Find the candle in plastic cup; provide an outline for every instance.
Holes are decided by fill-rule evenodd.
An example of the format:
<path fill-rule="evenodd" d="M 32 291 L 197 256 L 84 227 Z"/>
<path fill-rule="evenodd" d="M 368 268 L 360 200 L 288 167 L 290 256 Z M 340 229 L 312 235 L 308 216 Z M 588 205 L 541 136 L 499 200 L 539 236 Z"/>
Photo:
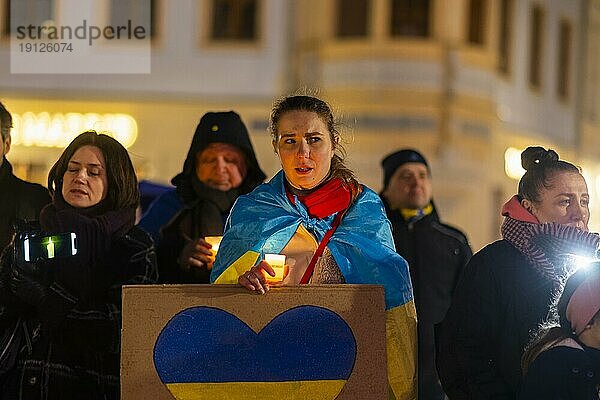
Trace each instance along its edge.
<path fill-rule="evenodd" d="M 216 257 L 216 253 L 217 254 L 221 240 L 222 240 L 222 236 L 207 236 L 204 240 L 212 246 L 211 250 Z"/>
<path fill-rule="evenodd" d="M 265 277 L 268 282 L 280 282 L 284 280 L 285 266 L 286 256 L 281 254 L 265 254 L 265 260 L 273 269 L 275 273 L 275 277 L 271 276 L 267 273 L 265 273 Z"/>

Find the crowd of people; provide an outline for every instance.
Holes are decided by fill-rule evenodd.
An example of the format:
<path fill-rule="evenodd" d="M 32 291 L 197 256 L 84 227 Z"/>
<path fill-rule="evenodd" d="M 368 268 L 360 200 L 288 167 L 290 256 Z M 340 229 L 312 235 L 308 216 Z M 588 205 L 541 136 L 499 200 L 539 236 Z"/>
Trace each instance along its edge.
<path fill-rule="evenodd" d="M 155 199 L 136 225 L 140 196 L 135 170 L 126 149 L 110 136 L 92 131 L 80 133 L 66 148 L 49 172 L 47 188 L 15 178 L 6 156 L 10 149 L 12 120 L 9 111 L 0 103 L 0 391 L 0 399 L 118 399 L 122 284 L 236 284 L 256 294 L 266 295 L 277 273 L 264 256 L 270 253 L 286 255 L 285 273 L 276 285 L 327 284 L 376 284 L 385 287 L 387 371 L 389 399 L 453 400 L 470 399 L 600 399 L 600 261 L 596 261 L 600 237 L 588 230 L 590 194 L 580 168 L 559 158 L 557 152 L 532 145 L 522 153 L 523 174 L 516 194 L 504 204 L 501 238 L 473 255 L 465 234 L 441 220 L 433 200 L 432 170 L 424 155 L 406 147 L 382 158 L 383 188 L 379 194 L 362 184 L 346 164 L 338 123 L 328 103 L 314 96 L 292 95 L 275 101 L 270 116 L 271 144 L 282 169 L 266 182 L 243 119 L 235 112 L 207 112 L 199 121 L 181 171 L 171 181 L 175 187 Z M 53 256 L 44 257 L 26 247 L 40 237 L 54 238 L 67 231 L 75 238 L 66 256 L 60 242 L 44 244 Z M 212 236 L 222 236 L 216 257 L 208 238 Z"/>

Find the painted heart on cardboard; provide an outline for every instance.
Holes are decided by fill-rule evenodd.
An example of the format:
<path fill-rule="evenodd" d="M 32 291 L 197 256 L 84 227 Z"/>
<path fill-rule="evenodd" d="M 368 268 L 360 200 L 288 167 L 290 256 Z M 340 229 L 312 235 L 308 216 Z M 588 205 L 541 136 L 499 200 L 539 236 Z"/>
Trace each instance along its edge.
<path fill-rule="evenodd" d="M 340 316 L 325 308 L 313 306 L 300 306 L 279 314 L 257 333 L 233 314 L 211 307 L 194 307 L 179 312 L 167 323 L 158 337 L 154 349 L 154 365 L 161 380 L 177 400 L 208 399 L 336 399 L 352 371 L 356 356 L 356 341 L 350 328 Z"/>

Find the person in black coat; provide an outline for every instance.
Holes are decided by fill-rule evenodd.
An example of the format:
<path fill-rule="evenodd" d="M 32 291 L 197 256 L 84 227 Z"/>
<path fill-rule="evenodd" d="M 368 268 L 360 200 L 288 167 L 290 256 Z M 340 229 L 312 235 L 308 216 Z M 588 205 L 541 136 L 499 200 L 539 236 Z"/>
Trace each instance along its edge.
<path fill-rule="evenodd" d="M 5 247 L 10 243 L 14 234 L 14 224 L 19 220 L 28 221 L 37 220 L 42 207 L 51 202 L 51 200 L 47 190 L 40 185 L 24 181 L 16 177 L 13 173 L 12 167 L 5 156 L 9 151 L 11 144 L 11 139 L 10 130 L 12 127 L 12 116 L 0 102 L 0 255 Z"/>
<path fill-rule="evenodd" d="M 523 357 L 523 370 L 525 374 L 518 399 L 523 400 L 537 399 L 552 400 L 600 400 L 600 263 L 596 262 L 589 265 L 584 265 L 567 280 L 563 291 L 551 318 L 550 323 L 542 327 L 536 338 L 529 346 Z"/>
<path fill-rule="evenodd" d="M 237 113 L 230 112 L 209 112 L 202 117 L 197 127 L 181 173 L 173 178 L 172 183 L 177 188 L 162 195 L 154 201 L 140 222 L 140 226 L 153 230 L 165 220 L 157 239 L 157 250 L 160 282 L 165 283 L 209 283 L 214 256 L 211 251 L 211 245 L 204 240 L 206 236 L 222 236 L 226 219 L 233 204 L 239 196 L 250 192 L 264 180 L 265 176 L 259 166 L 245 125 Z"/>
<path fill-rule="evenodd" d="M 76 254 L 54 259 L 49 250 L 47 255 L 27 261 L 24 242 L 17 239 L 5 254 L 0 275 L 0 328 L 5 330 L 20 316 L 25 322 L 16 363 L 11 369 L 0 376 L 0 399 L 48 400 L 69 399 L 119 399 L 121 302 L 121 286 L 125 284 L 144 284 L 157 282 L 157 269 L 153 244 L 150 237 L 142 230 L 134 226 L 136 208 L 139 203 L 139 192 L 135 172 L 125 148 L 111 137 L 93 132 L 85 132 L 75 138 L 62 154 L 49 173 L 48 182 L 54 200 L 41 211 L 38 231 L 21 232 L 18 238 L 25 234 L 52 235 L 73 232 L 76 236 Z"/>
<path fill-rule="evenodd" d="M 547 317 L 553 300 L 572 262 L 573 255 L 594 257 L 600 241 L 599 236 L 588 232 L 589 208 L 589 195 L 585 180 L 575 165 L 559 159 L 556 152 L 538 147 L 529 147 L 521 155 L 522 165 L 526 172 L 520 180 L 518 193 L 504 205 L 502 213 L 505 217 L 501 231 L 503 239 L 488 245 L 472 257 L 459 282 L 449 310 L 438 331 L 439 344 L 437 366 L 444 389 L 450 399 L 516 399 L 521 379 L 521 356 L 532 335 Z"/>
<path fill-rule="evenodd" d="M 441 222 L 432 201 L 431 173 L 426 160 L 419 152 L 411 149 L 404 149 L 386 156 L 381 163 L 384 171 L 384 188 L 381 194 L 388 217 L 392 223 L 393 235 L 397 252 L 408 261 L 413 288 L 418 321 L 418 397 L 422 400 L 442 400 L 445 396 L 438 378 L 435 366 L 435 343 L 434 326 L 444 318 L 460 275 L 472 254 L 466 236 L 459 230 Z"/>

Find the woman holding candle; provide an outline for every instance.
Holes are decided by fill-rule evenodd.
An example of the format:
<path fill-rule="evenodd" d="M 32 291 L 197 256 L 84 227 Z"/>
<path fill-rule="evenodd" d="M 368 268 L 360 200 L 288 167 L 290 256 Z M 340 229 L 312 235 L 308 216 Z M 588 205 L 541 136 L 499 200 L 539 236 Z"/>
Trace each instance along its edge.
<path fill-rule="evenodd" d="M 278 274 L 265 259 L 265 254 L 282 254 L 287 256 L 287 272 L 282 284 L 327 283 L 380 284 L 385 286 L 388 329 L 388 376 L 392 399 L 415 399 L 416 318 L 408 269 L 405 260 L 395 252 L 390 226 L 379 198 L 375 192 L 358 183 L 352 172 L 343 163 L 344 152 L 330 107 L 322 100 L 308 96 L 290 96 L 276 102 L 271 114 L 270 125 L 273 147 L 281 162 L 282 170 L 269 182 L 260 186 L 251 193 L 238 199 L 230 215 L 211 277 L 214 283 L 238 283 L 252 291 L 263 294 L 269 290 L 268 278 Z"/>

